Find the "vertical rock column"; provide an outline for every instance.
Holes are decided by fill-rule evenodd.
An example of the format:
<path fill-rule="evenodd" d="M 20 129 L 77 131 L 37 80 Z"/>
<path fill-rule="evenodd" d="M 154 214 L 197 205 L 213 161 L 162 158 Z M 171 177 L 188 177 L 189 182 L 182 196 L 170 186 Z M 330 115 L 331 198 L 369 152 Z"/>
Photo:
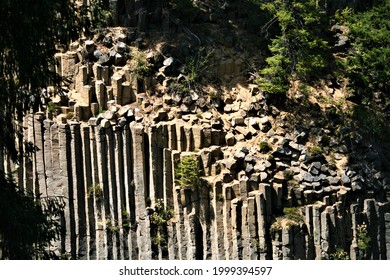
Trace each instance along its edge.
<path fill-rule="evenodd" d="M 188 196 L 190 190 L 186 190 L 182 188 L 178 185 L 174 184 L 174 203 L 176 227 L 177 245 L 178 255 L 178 259 L 183 260 L 187 260 L 190 254 L 188 252 L 193 249 L 188 247 L 192 246 L 189 239 L 190 232 L 188 230 L 190 226 L 188 219 L 188 214 L 191 212 L 187 209 L 190 204 L 190 199 Z M 180 159 L 181 154 L 177 151 L 172 151 L 172 161 L 175 167 Z"/>
<path fill-rule="evenodd" d="M 367 233 L 370 238 L 370 244 L 369 249 L 367 253 L 367 258 L 369 259 L 378 260 L 379 258 L 379 251 L 378 236 L 379 232 L 378 231 L 379 227 L 378 222 L 378 216 L 375 203 L 376 203 L 374 199 L 368 199 L 364 200 L 364 213 L 366 214 L 367 220 Z"/>
<path fill-rule="evenodd" d="M 116 102 L 116 104 L 123 105 L 124 105 L 122 102 L 122 76 L 117 73 L 112 76 L 111 81 L 113 92 L 114 97 Z"/>
<path fill-rule="evenodd" d="M 45 185 L 50 187 L 46 188 L 45 192 L 42 193 L 44 197 L 47 196 L 53 196 L 53 194 L 51 190 L 53 189 L 53 171 L 52 150 L 51 131 L 51 127 L 54 121 L 48 120 L 47 119 L 43 121 L 43 146 L 44 150 L 43 152 L 44 158 L 43 156 L 43 161 L 45 172 L 45 176 L 46 180 Z"/>
<path fill-rule="evenodd" d="M 225 250 L 225 237 L 226 233 L 224 231 L 224 210 L 223 212 L 224 206 L 224 201 L 226 201 L 226 197 L 223 193 L 222 182 L 218 180 L 213 183 L 213 192 L 214 196 L 212 202 L 213 213 L 212 214 L 213 216 L 211 220 L 212 226 L 212 258 L 218 260 L 222 260 L 226 259 Z"/>
<path fill-rule="evenodd" d="M 103 80 L 97 80 L 95 83 L 95 90 L 97 99 L 100 109 L 104 109 L 103 110 L 107 109 L 107 99 L 106 87 Z"/>
<path fill-rule="evenodd" d="M 293 243 L 294 237 L 294 233 L 296 226 L 292 225 L 294 226 L 287 226 L 283 228 L 281 232 L 282 234 L 282 252 L 283 260 L 290 260 L 294 259 Z"/>
<path fill-rule="evenodd" d="M 97 259 L 108 259 L 108 250 L 106 229 L 106 225 L 105 221 L 106 213 L 110 213 L 109 205 L 108 200 L 109 200 L 108 189 L 107 159 L 107 142 L 105 132 L 105 128 L 101 126 L 97 126 L 95 131 L 96 135 L 97 166 L 98 180 L 98 188 L 101 192 L 100 197 L 95 197 L 96 206 L 96 233 L 97 255 Z"/>
<path fill-rule="evenodd" d="M 96 234 L 94 212 L 94 202 L 93 185 L 92 162 L 92 158 L 94 155 L 91 151 L 90 131 L 92 128 L 84 124 L 81 128 L 81 136 L 83 156 L 83 160 L 84 194 L 85 211 L 86 221 L 86 235 L 87 259 L 96 259 Z"/>
<path fill-rule="evenodd" d="M 33 180 L 32 171 L 33 173 L 32 166 L 32 159 L 31 155 L 27 156 L 30 153 L 27 153 L 23 158 L 23 183 L 21 180 L 23 190 L 27 191 L 28 192 L 33 193 L 33 183 L 32 178 Z M 23 138 L 25 142 L 24 147 L 24 153 L 29 152 L 30 144 L 32 140 L 32 138 L 31 131 L 32 133 L 31 125 L 32 119 L 31 115 L 27 115 L 24 119 L 24 121 L 23 126 L 28 128 L 24 130 L 24 136 Z M 3 156 L 2 151 L 0 148 L 0 170 L 4 170 L 4 154 Z"/>
<path fill-rule="evenodd" d="M 89 237 L 89 258 L 94 260 L 99 258 L 98 255 L 97 222 L 98 220 L 97 211 L 97 207 L 100 202 L 101 198 L 101 191 L 99 183 L 98 170 L 98 160 L 97 147 L 96 132 L 95 134 L 96 126 L 92 124 L 89 128 L 89 145 L 90 159 L 91 177 L 90 182 L 87 178 L 86 182 L 87 190 L 88 212 L 88 227 L 90 236 Z M 85 155 L 87 152 L 89 147 L 85 147 Z M 84 139 L 87 139 L 87 137 L 84 133 Z M 87 144 L 88 140 L 83 143 Z"/>
<path fill-rule="evenodd" d="M 382 260 L 386 260 L 387 258 L 387 248 L 386 243 L 387 239 L 386 228 L 386 215 L 388 211 L 389 207 L 389 202 L 384 202 L 386 203 L 378 203 L 378 233 L 379 259 Z"/>
<path fill-rule="evenodd" d="M 385 252 L 385 258 L 383 259 L 389 259 L 390 257 L 390 218 L 389 207 L 386 212 L 384 214 L 384 226 Z"/>
<path fill-rule="evenodd" d="M 115 163 L 115 140 L 113 128 L 114 127 L 110 126 L 105 129 L 106 140 L 107 142 L 107 185 L 105 186 L 106 190 L 105 203 L 108 203 L 108 208 L 105 214 L 106 231 L 108 243 L 108 259 L 118 259 L 118 248 L 117 244 L 119 227 L 118 222 L 118 212 L 117 195 L 116 172 L 117 171 Z"/>
<path fill-rule="evenodd" d="M 196 236 L 197 240 L 196 244 L 197 248 L 197 257 L 206 260 L 211 259 L 212 255 L 211 240 L 211 233 L 212 229 L 210 213 L 212 209 L 211 210 L 210 191 L 211 187 L 209 182 L 207 180 L 203 180 L 198 192 L 199 194 L 199 215 L 198 213 L 199 220 L 199 224 L 197 230 L 197 234 Z"/>
<path fill-rule="evenodd" d="M 147 184 L 146 176 L 145 167 L 144 138 L 144 130 L 143 126 L 133 123 L 129 126 L 131 127 L 133 142 L 133 146 L 134 180 L 136 213 L 138 225 L 137 230 L 137 243 L 139 251 L 139 259 L 145 260 L 151 259 L 150 226 L 150 221 L 148 216 L 146 212 L 146 204 L 145 200 L 147 197 Z"/>
<path fill-rule="evenodd" d="M 329 207 L 327 207 L 321 214 L 320 216 L 321 220 L 321 258 L 328 259 L 329 259 L 330 247 L 330 222 Z"/>
<path fill-rule="evenodd" d="M 174 172 L 177 162 L 180 158 L 180 152 L 168 150 L 166 153 L 171 155 L 171 159 L 166 159 L 166 161 L 170 161 L 172 165 L 172 183 L 170 191 L 167 188 L 167 194 L 170 192 L 172 193 L 172 204 L 174 212 L 174 216 L 172 220 L 168 225 L 168 249 L 169 259 L 185 259 L 184 249 L 182 245 L 182 234 L 181 230 L 183 222 L 182 219 L 182 212 L 180 190 L 178 185 L 177 187 L 174 178 Z M 173 132 L 169 129 L 174 127 L 174 125 L 168 125 L 168 132 Z M 167 204 L 169 206 L 170 201 L 167 195 Z M 169 135 L 171 140 L 171 133 Z M 172 144 L 170 141 L 170 146 Z M 165 186 L 168 188 L 168 185 Z"/>
<path fill-rule="evenodd" d="M 117 215 L 119 231 L 118 253 L 117 255 L 119 259 L 124 259 L 125 247 L 127 247 L 125 238 L 124 237 L 123 217 L 127 215 L 126 208 L 126 201 L 124 169 L 124 141 L 123 136 L 124 128 L 120 126 L 116 126 L 114 131 L 115 141 L 115 174 L 117 190 L 117 207 L 118 211 Z"/>
<path fill-rule="evenodd" d="M 238 198 L 234 198 L 231 202 L 231 225 L 229 225 L 232 229 L 232 249 L 231 254 L 228 258 L 235 260 L 242 259 L 242 252 L 241 231 L 241 207 L 242 203 L 240 199 Z"/>
<path fill-rule="evenodd" d="M 224 239 L 225 257 L 227 260 L 231 259 L 235 259 L 232 257 L 233 253 L 233 235 L 232 230 L 233 232 L 232 225 L 232 215 L 231 208 L 233 196 L 232 186 L 225 184 L 222 187 L 224 197 L 223 212 L 223 217 L 224 235 L 225 233 Z"/>
<path fill-rule="evenodd" d="M 163 191 L 163 168 L 164 164 L 163 159 L 163 155 L 161 126 L 152 125 L 148 129 L 150 158 L 149 160 L 150 166 L 150 180 L 149 178 L 150 186 L 150 198 L 153 203 L 158 199 L 163 199 L 164 196 Z"/>
<path fill-rule="evenodd" d="M 71 156 L 71 135 L 69 127 L 67 124 L 59 124 L 59 152 L 60 172 L 59 176 L 61 183 L 63 192 L 63 196 L 65 201 L 65 207 L 63 221 L 63 226 L 65 229 L 62 236 L 62 254 L 71 254 L 71 257 L 76 258 L 76 253 L 74 249 L 75 242 L 74 238 L 75 236 L 73 198 L 73 191 Z"/>
<path fill-rule="evenodd" d="M 357 227 L 359 223 L 359 219 L 358 217 L 359 215 L 358 210 L 358 206 L 357 204 L 354 204 L 350 205 L 351 218 L 351 222 L 352 236 L 353 237 L 350 249 L 350 252 L 351 260 L 356 260 L 360 258 L 359 253 L 359 251 L 357 239 Z"/>
<path fill-rule="evenodd" d="M 313 233 L 315 252 L 315 259 L 320 259 L 322 258 L 321 251 L 321 211 L 322 205 L 313 205 Z"/>
<path fill-rule="evenodd" d="M 258 234 L 258 245 L 257 243 L 259 253 L 259 257 L 261 260 L 265 260 L 269 258 L 268 253 L 268 244 L 267 227 L 266 206 L 265 195 L 259 191 L 255 191 L 252 193 L 254 193 L 256 201 L 257 224 Z"/>
<path fill-rule="evenodd" d="M 173 196 L 174 188 L 174 174 L 172 158 L 172 151 L 169 149 L 165 148 L 164 150 L 163 148 L 163 194 L 164 204 L 167 209 L 173 209 L 174 207 L 174 200 Z"/>
<path fill-rule="evenodd" d="M 43 131 L 43 123 L 44 117 L 42 113 L 38 113 L 33 116 L 33 143 L 37 149 L 33 155 L 33 179 L 34 189 L 35 195 L 39 196 L 42 194 L 47 194 L 47 190 L 45 168 L 44 154 Z"/>
<path fill-rule="evenodd" d="M 250 197 L 249 196 L 247 206 L 248 204 L 247 213 L 248 232 L 248 236 L 247 238 L 248 242 L 247 258 L 253 260 L 259 259 L 258 258 L 258 253 L 257 253 L 260 248 L 259 241 L 258 233 L 257 229 L 259 225 L 258 224 L 258 215 L 256 201 L 255 197 Z"/>
<path fill-rule="evenodd" d="M 179 149 L 177 147 L 178 140 L 177 139 L 177 135 L 176 122 L 171 122 L 167 124 L 168 134 L 168 147 L 171 151 Z"/>
<path fill-rule="evenodd" d="M 177 123 L 176 126 L 177 145 L 178 152 L 179 151 L 186 151 L 187 145 L 185 132 L 184 127 L 185 126 L 181 123 Z"/>
<path fill-rule="evenodd" d="M 128 251 L 125 250 L 125 259 L 138 259 L 137 248 L 137 241 L 135 229 L 136 221 L 135 196 L 134 180 L 133 167 L 133 143 L 132 134 L 128 125 L 124 125 L 123 132 L 124 141 L 123 145 L 124 155 L 124 164 L 123 162 L 124 174 L 125 200 L 124 204 L 126 208 L 125 211 L 125 215 L 127 215 L 128 221 L 127 220 L 128 225 L 127 232 L 124 233 L 124 238 L 126 239 L 125 246 L 127 245 Z"/>
<path fill-rule="evenodd" d="M 305 223 L 307 227 L 308 231 L 308 233 L 305 238 L 306 247 L 306 251 L 305 254 L 307 259 L 314 259 L 315 257 L 314 241 L 313 232 L 313 205 L 307 205 L 305 208 Z"/>
<path fill-rule="evenodd" d="M 74 215 L 75 235 L 74 239 L 75 243 L 75 251 L 78 259 L 86 259 L 87 257 L 86 223 L 86 191 L 84 187 L 83 149 L 81 138 L 80 129 L 80 124 L 76 122 L 71 122 L 71 153 L 72 175 L 72 187 Z"/>
<path fill-rule="evenodd" d="M 243 250 L 242 251 L 242 259 L 249 259 L 250 251 L 249 253 L 250 248 L 250 244 L 249 223 L 248 218 L 249 220 L 248 201 L 248 190 L 249 178 L 246 176 L 244 176 L 240 178 L 240 196 L 242 204 L 241 210 L 241 223 L 240 227 L 241 229 L 241 233 L 238 237 L 237 235 L 238 241 L 239 251 Z"/>
<path fill-rule="evenodd" d="M 47 178 L 46 181 L 48 186 L 46 195 L 51 199 L 54 199 L 58 201 L 63 201 L 62 182 L 60 176 L 60 163 L 59 159 L 60 155 L 59 138 L 59 133 L 57 124 L 54 124 L 50 121 L 44 121 L 45 130 L 44 139 L 46 174 Z M 61 252 L 61 240 L 57 240 L 53 245 L 53 248 L 59 249 L 59 252 Z"/>
<path fill-rule="evenodd" d="M 51 151 L 52 173 L 52 178 L 51 183 L 48 177 L 47 183 L 49 187 L 49 192 L 47 193 L 51 196 L 61 197 L 63 195 L 62 190 L 62 186 L 67 183 L 61 176 L 61 167 L 60 152 L 61 154 L 60 138 L 59 140 L 60 135 L 59 128 L 57 124 L 52 124 L 50 128 L 51 134 L 50 132 Z"/>

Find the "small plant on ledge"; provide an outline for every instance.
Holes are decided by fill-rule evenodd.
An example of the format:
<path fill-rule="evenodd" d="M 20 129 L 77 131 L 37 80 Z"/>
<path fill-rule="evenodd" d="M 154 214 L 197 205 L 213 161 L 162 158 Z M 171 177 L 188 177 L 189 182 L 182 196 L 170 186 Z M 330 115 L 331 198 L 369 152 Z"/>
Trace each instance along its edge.
<path fill-rule="evenodd" d="M 275 222 L 271 225 L 270 229 L 271 233 L 274 233 L 281 230 L 285 229 L 289 229 L 290 227 L 298 225 L 304 223 L 304 217 L 299 207 L 287 207 L 283 209 L 284 215 L 280 217 L 277 217 Z"/>
<path fill-rule="evenodd" d="M 103 191 L 100 185 L 101 184 L 92 184 L 88 187 L 87 192 L 87 196 L 88 198 L 92 198 L 94 195 L 97 200 L 98 200 L 102 198 L 103 196 Z"/>
<path fill-rule="evenodd" d="M 180 186 L 184 189 L 190 189 L 194 190 L 198 188 L 200 185 L 200 181 L 201 171 L 199 167 L 198 159 L 194 156 L 186 156 L 182 158 L 181 158 L 177 165 L 175 169 L 175 173 L 176 179 Z"/>
<path fill-rule="evenodd" d="M 271 151 L 272 151 L 272 146 L 267 142 L 263 141 L 259 143 L 259 149 L 261 153 L 265 154 Z"/>

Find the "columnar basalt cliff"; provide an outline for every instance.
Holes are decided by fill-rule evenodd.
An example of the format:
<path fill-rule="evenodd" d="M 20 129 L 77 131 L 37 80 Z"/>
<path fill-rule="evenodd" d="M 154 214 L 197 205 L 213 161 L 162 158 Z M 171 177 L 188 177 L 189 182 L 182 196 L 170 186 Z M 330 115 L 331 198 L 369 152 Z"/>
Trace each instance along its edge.
<path fill-rule="evenodd" d="M 339 248 L 349 251 L 352 258 L 359 258 L 358 227 L 365 223 L 372 241 L 369 249 L 365 253 L 367 258 L 386 259 L 390 248 L 390 215 L 388 202 L 356 195 L 358 187 L 370 188 L 363 184 L 351 170 L 343 174 L 329 168 L 329 163 L 325 159 L 310 158 L 306 148 L 288 135 L 274 138 L 282 139 L 271 159 L 258 159 L 258 147 L 227 146 L 224 129 L 210 128 L 206 121 L 203 125 L 185 123 L 181 120 L 161 122 L 148 126 L 134 121 L 113 124 L 105 119 L 90 119 L 89 124 L 71 121 L 67 124 L 57 124 L 39 114 L 28 118 L 35 131 L 26 136 L 38 146 L 32 163 L 26 161 L 23 166 L 26 176 L 22 186 L 45 196 L 59 196 L 64 198 L 66 205 L 63 221 L 64 230 L 61 242 L 57 246 L 61 252 L 68 252 L 73 258 L 88 259 L 320 259 L 326 259 Z M 201 184 L 195 189 L 182 188 L 175 180 L 175 169 L 179 159 L 188 156 L 195 156 L 202 171 Z M 158 201 L 162 201 L 165 209 L 172 210 L 172 214 L 166 224 L 162 235 L 153 236 L 151 216 Z M 281 209 L 288 206 L 301 208 L 302 221 L 297 222 L 286 217 L 276 221 L 272 219 L 281 213 Z M 287 180 L 287 170 L 291 170 L 294 179 Z"/>
<path fill-rule="evenodd" d="M 213 73 L 231 87 L 222 93 L 211 86 L 207 96 L 196 91 L 180 92 L 172 90 L 171 82 L 186 79 L 176 71 L 176 49 L 169 45 L 146 49 L 145 38 L 137 38 L 132 28 L 108 28 L 99 41 L 85 38 L 71 44 L 68 50 L 57 54 L 56 72 L 70 81 L 44 111 L 28 115 L 24 120 L 24 140 L 36 148 L 30 159 L 26 156 L 18 167 L 18 185 L 40 197 L 60 197 L 66 204 L 61 221 L 63 228 L 61 239 L 54 245 L 59 255 L 75 259 L 168 259 L 173 260 L 196 259 L 327 259 L 348 255 L 352 259 L 388 259 L 390 254 L 390 187 L 389 160 L 381 150 L 347 129 L 338 132 L 336 126 L 338 119 L 332 113 L 332 108 L 322 108 L 317 104 L 304 108 L 311 112 L 306 120 L 269 104 L 269 97 L 252 84 L 241 85 L 249 55 L 238 51 L 239 40 L 225 40 L 209 63 Z M 140 77 L 131 62 L 140 51 L 154 72 Z M 191 173 L 197 182 L 187 186 L 180 168 L 187 158 L 191 158 Z M 184 41 L 197 45 L 196 35 L 187 29 L 182 29 Z M 298 101 L 294 105 L 298 111 L 302 109 Z M 116 1 L 109 1 L 119 12 Z M 219 44 L 217 36 L 211 44 Z"/>

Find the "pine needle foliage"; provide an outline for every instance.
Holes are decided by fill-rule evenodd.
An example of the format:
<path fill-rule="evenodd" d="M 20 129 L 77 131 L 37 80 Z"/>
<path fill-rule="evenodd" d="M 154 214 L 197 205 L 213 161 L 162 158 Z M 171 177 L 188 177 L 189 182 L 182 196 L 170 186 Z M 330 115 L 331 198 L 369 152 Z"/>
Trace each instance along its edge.
<path fill-rule="evenodd" d="M 182 158 L 181 158 L 176 167 L 175 170 L 176 179 L 180 186 L 185 189 L 191 189 L 195 190 L 199 187 L 200 183 L 201 169 L 200 171 L 198 159 L 194 156 L 186 156 Z"/>
<path fill-rule="evenodd" d="M 327 42 L 323 37 L 324 21 L 323 14 L 318 8 L 317 1 L 312 0 L 308 1 L 298 0 L 278 0 L 276 1 L 262 1 L 261 8 L 266 11 L 271 15 L 270 21 L 263 26 L 263 33 L 267 35 L 272 26 L 275 31 L 274 25 L 277 25 L 276 32 L 271 38 L 269 46 L 270 56 L 266 58 L 266 65 L 260 72 L 260 77 L 257 82 L 264 91 L 273 94 L 285 94 L 290 87 L 290 81 L 295 80 L 310 81 L 314 79 L 326 69 L 328 50 Z"/>

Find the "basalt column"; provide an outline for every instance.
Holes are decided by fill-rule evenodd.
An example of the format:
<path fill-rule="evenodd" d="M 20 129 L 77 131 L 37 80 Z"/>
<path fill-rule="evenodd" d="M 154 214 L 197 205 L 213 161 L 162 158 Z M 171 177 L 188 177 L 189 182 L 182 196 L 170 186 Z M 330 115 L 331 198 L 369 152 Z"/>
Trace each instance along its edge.
<path fill-rule="evenodd" d="M 132 123 L 130 127 L 131 129 L 133 142 L 134 184 L 135 205 L 137 229 L 137 247 L 139 251 L 138 255 L 139 259 L 144 260 L 151 259 L 150 226 L 150 221 L 146 211 L 146 198 L 149 196 L 146 176 L 145 156 L 144 127 L 138 124 Z"/>
<path fill-rule="evenodd" d="M 88 247 L 88 255 L 89 259 L 97 259 L 97 230 L 96 223 L 97 225 L 96 207 L 98 198 L 96 196 L 94 186 L 98 186 L 97 161 L 96 139 L 95 134 L 95 126 L 83 127 L 82 135 L 84 150 L 84 159 L 85 185 L 87 192 L 86 196 L 87 202 L 87 213 Z"/>
<path fill-rule="evenodd" d="M 69 254 L 74 258 L 76 257 L 76 253 L 74 250 L 74 246 L 75 242 L 74 238 L 75 234 L 74 219 L 73 199 L 72 180 L 72 171 L 70 157 L 71 159 L 71 135 L 69 125 L 65 124 L 59 124 L 59 165 L 60 167 L 59 180 L 61 183 L 62 189 L 62 193 L 65 203 L 64 215 L 62 219 L 63 229 L 61 237 L 62 249 L 62 254 Z"/>
<path fill-rule="evenodd" d="M 43 134 L 44 130 L 43 123 L 44 117 L 42 113 L 38 113 L 31 116 L 32 120 L 32 125 L 33 133 L 32 131 L 33 138 L 32 142 L 34 146 L 35 152 L 33 155 L 33 171 L 34 169 L 33 176 L 34 192 L 36 196 L 47 195 L 47 190 L 45 169 L 44 150 L 44 143 Z"/>
<path fill-rule="evenodd" d="M 97 252 L 97 259 L 107 259 L 109 255 L 108 254 L 108 250 L 106 228 L 106 213 L 110 213 L 109 205 L 108 200 L 108 185 L 107 162 L 107 142 L 105 132 L 105 128 L 101 126 L 96 126 L 96 140 L 97 162 L 98 184 L 94 186 L 95 199 L 96 203 L 96 224 L 97 230 L 96 234 Z M 99 191 L 99 195 L 96 198 L 96 192 Z"/>
<path fill-rule="evenodd" d="M 150 171 L 150 180 L 149 178 L 150 186 L 150 198 L 152 202 L 154 202 L 159 199 L 163 199 L 164 196 L 163 191 L 163 163 L 164 165 L 163 158 L 164 158 L 163 153 L 163 149 L 166 145 L 166 143 L 163 143 L 163 135 L 162 131 L 161 126 L 152 125 L 148 130 L 150 158 L 149 160 L 150 166 L 149 165 Z"/>
<path fill-rule="evenodd" d="M 117 184 L 117 180 L 116 178 L 118 170 L 116 164 L 116 159 L 117 139 L 115 138 L 116 132 L 117 127 L 113 127 L 109 126 L 111 127 L 106 128 L 107 150 L 108 155 L 107 157 L 108 189 L 108 196 L 109 212 L 106 212 L 106 232 L 108 241 L 109 253 L 109 258 L 118 259 L 119 249 L 119 233 L 120 223 L 119 225 L 118 193 L 119 186 Z"/>
<path fill-rule="evenodd" d="M 223 209 L 224 201 L 226 201 L 226 197 L 223 193 L 222 182 L 218 180 L 213 183 L 213 191 L 212 210 L 211 214 L 212 232 L 211 236 L 212 240 L 212 251 L 211 249 L 213 259 L 222 260 L 226 259 L 225 252 L 225 238 L 223 213 Z"/>
<path fill-rule="evenodd" d="M 133 158 L 133 143 L 132 134 L 129 125 L 125 125 L 123 128 L 123 154 L 124 158 L 123 162 L 124 180 L 124 197 L 122 203 L 124 207 L 121 214 L 122 218 L 122 223 L 124 238 L 124 259 L 138 259 L 137 250 L 136 222 L 135 196 L 133 165 L 134 165 Z"/>
<path fill-rule="evenodd" d="M 76 255 L 78 259 L 85 259 L 87 258 L 86 221 L 87 216 L 86 213 L 86 192 L 84 182 L 83 149 L 82 140 L 81 142 L 80 123 L 72 122 L 70 127 L 71 129 L 71 152 L 72 174 L 72 188 L 70 198 L 72 197 L 73 202 L 74 216 L 75 235 L 73 239 L 76 242 L 74 243 Z"/>

